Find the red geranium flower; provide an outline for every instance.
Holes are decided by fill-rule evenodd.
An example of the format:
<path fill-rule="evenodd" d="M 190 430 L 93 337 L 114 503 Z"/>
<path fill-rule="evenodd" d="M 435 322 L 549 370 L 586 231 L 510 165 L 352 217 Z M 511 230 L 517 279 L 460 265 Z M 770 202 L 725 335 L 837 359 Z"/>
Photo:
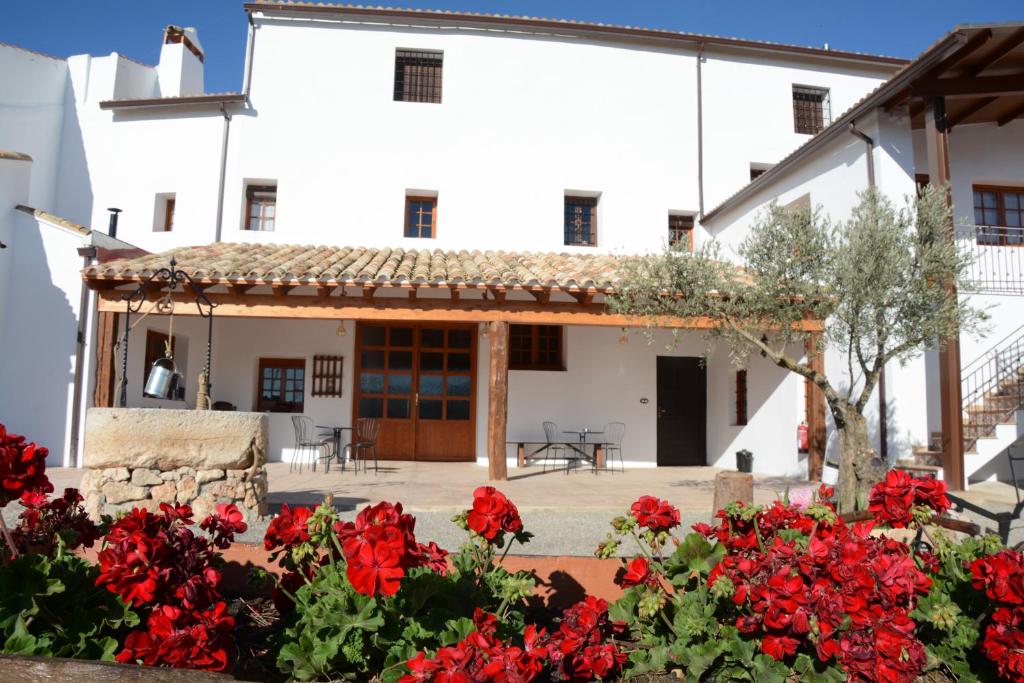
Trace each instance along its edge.
<path fill-rule="evenodd" d="M 287 504 L 283 504 L 278 515 L 269 524 L 265 534 L 264 543 L 265 550 L 270 551 L 281 547 L 288 549 L 300 543 L 308 542 L 310 538 L 308 528 L 308 521 L 312 514 L 312 509 L 305 507 L 299 507 L 292 510 Z"/>
<path fill-rule="evenodd" d="M 885 479 L 872 487 L 869 508 L 878 523 L 887 524 L 895 528 L 901 528 L 913 523 L 913 507 L 928 507 L 936 514 L 941 514 L 950 508 L 950 501 L 945 495 L 947 488 L 944 482 L 934 479 L 917 479 L 910 476 L 907 472 L 893 469 L 887 472 Z"/>
<path fill-rule="evenodd" d="M 219 602 L 210 609 L 201 611 L 186 611 L 170 605 L 162 606 L 152 612 L 147 621 L 147 631 L 135 630 L 126 637 L 123 650 L 116 656 L 116 660 L 123 663 L 140 661 L 147 666 L 165 665 L 175 668 L 184 668 L 214 671 L 224 671 L 229 668 L 235 656 L 235 647 L 230 635 L 234 627 L 234 619 L 226 614 L 226 603 Z"/>
<path fill-rule="evenodd" d="M 244 516 L 234 503 L 228 504 L 217 504 L 215 515 L 211 515 L 205 518 L 200 525 L 200 528 L 211 533 L 215 545 L 219 548 L 226 548 L 230 546 L 236 533 L 244 533 L 248 528 L 244 520 Z"/>
<path fill-rule="evenodd" d="M 522 531 L 523 525 L 516 506 L 501 492 L 490 486 L 483 486 L 476 489 L 473 494 L 474 499 L 472 509 L 467 512 L 467 523 L 470 529 L 489 541 L 493 541 L 503 532 L 516 533 Z"/>
<path fill-rule="evenodd" d="M 640 585 L 646 585 L 655 586 L 659 583 L 656 576 L 652 574 L 648 560 L 644 557 L 638 556 L 631 561 L 628 565 L 619 569 L 614 580 L 620 586 L 624 588 Z"/>
<path fill-rule="evenodd" d="M 346 574 L 354 589 L 359 593 L 370 596 L 382 595 L 393 596 L 398 590 L 405 572 L 402 564 L 401 539 L 395 539 L 387 527 L 372 527 L 364 532 L 363 537 L 346 540 L 344 548 L 347 564 Z"/>
<path fill-rule="evenodd" d="M 679 510 L 667 502 L 652 496 L 643 496 L 631 505 L 631 511 L 638 524 L 654 532 L 669 531 L 680 524 L 680 515 Z"/>
<path fill-rule="evenodd" d="M 38 446 L 34 443 L 26 443 L 25 437 L 8 433 L 4 425 L 0 424 L 0 508 L 11 501 L 20 498 L 23 493 L 35 491 L 46 493 L 53 492 L 53 487 L 45 474 L 45 465 L 48 449 Z"/>

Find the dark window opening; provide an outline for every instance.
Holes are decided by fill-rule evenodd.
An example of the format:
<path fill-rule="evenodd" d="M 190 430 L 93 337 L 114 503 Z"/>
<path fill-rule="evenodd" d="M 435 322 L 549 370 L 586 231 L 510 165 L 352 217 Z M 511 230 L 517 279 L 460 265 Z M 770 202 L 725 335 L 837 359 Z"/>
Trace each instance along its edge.
<path fill-rule="evenodd" d="M 436 238 L 437 197 L 406 197 L 406 212 L 404 236 L 414 238 Z"/>
<path fill-rule="evenodd" d="M 516 370 L 545 370 L 560 371 L 565 369 L 562 326 L 553 325 L 514 325 L 510 325 L 509 368 Z"/>
<path fill-rule="evenodd" d="M 283 359 L 261 358 L 259 362 L 259 377 L 257 403 L 257 412 L 302 413 L 304 409 L 304 383 L 305 359 Z"/>
<path fill-rule="evenodd" d="M 694 217 L 690 215 L 669 215 L 669 245 L 674 248 L 681 249 L 687 251 L 693 251 L 694 245 L 693 241 Z"/>
<path fill-rule="evenodd" d="M 569 246 L 597 246 L 597 207 L 598 199 L 594 197 L 566 196 L 564 204 L 564 245 Z"/>
<path fill-rule="evenodd" d="M 258 186 L 254 185 L 246 187 L 246 216 L 245 229 L 255 231 L 273 231 L 275 227 L 276 213 L 276 186 Z"/>
<path fill-rule="evenodd" d="M 747 397 L 747 370 L 737 370 L 736 375 L 735 398 L 735 424 L 738 426 L 743 426 L 747 424 L 748 419 L 747 410 L 748 406 Z"/>
<path fill-rule="evenodd" d="M 397 50 L 395 64 L 394 101 L 441 103 L 442 85 L 443 55 L 439 52 L 404 50 Z"/>
<path fill-rule="evenodd" d="M 993 246 L 1024 246 L 1024 187 L 1015 188 L 1009 187 L 974 186 L 973 193 L 974 222 L 976 226 L 977 244 Z"/>
<path fill-rule="evenodd" d="M 814 135 L 820 132 L 831 123 L 831 115 L 828 89 L 800 86 L 793 86 L 793 103 L 795 132 Z"/>

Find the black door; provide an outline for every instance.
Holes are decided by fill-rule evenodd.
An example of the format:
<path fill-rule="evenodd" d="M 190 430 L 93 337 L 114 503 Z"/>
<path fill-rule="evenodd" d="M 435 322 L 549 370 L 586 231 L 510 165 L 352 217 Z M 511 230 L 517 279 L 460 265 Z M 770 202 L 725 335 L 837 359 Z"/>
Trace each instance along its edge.
<path fill-rule="evenodd" d="M 658 356 L 657 361 L 657 464 L 662 466 L 707 465 L 706 449 L 706 368 L 701 365 L 699 358 Z"/>

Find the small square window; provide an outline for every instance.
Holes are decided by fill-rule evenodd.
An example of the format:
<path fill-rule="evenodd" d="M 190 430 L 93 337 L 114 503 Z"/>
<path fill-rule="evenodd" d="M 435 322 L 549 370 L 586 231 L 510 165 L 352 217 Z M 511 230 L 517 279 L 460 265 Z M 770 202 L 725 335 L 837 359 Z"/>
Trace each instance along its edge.
<path fill-rule="evenodd" d="M 829 89 L 794 85 L 792 91 L 795 133 L 815 135 L 820 132 L 831 123 L 831 111 Z"/>
<path fill-rule="evenodd" d="M 669 233 L 668 237 L 670 247 L 687 251 L 693 251 L 694 245 L 693 239 L 694 219 L 693 215 L 679 214 L 670 214 L 668 227 Z"/>
<path fill-rule="evenodd" d="M 410 238 L 436 238 L 437 202 L 437 197 L 407 196 L 406 201 L 404 236 Z"/>
<path fill-rule="evenodd" d="M 246 189 L 246 208 L 245 229 L 255 231 L 274 231 L 276 220 L 276 185 L 249 185 Z"/>
<path fill-rule="evenodd" d="M 598 198 L 593 196 L 582 196 L 566 195 L 564 201 L 564 245 L 569 246 L 597 246 L 597 212 Z"/>
<path fill-rule="evenodd" d="M 282 359 L 260 358 L 259 365 L 257 412 L 302 413 L 304 408 L 304 383 L 305 359 Z"/>
<path fill-rule="evenodd" d="M 443 60 L 443 52 L 400 49 L 396 51 L 394 89 L 394 101 L 409 102 L 441 103 Z"/>
<path fill-rule="evenodd" d="M 559 371 L 565 369 L 563 336 L 561 325 L 524 325 L 514 324 L 510 326 L 509 351 L 509 368 L 516 370 L 552 370 Z"/>

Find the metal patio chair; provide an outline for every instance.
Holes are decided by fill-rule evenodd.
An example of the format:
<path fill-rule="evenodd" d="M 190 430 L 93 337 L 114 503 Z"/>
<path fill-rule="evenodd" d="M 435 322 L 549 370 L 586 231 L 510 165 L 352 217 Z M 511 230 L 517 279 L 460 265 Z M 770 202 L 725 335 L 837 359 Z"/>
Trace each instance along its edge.
<path fill-rule="evenodd" d="M 378 470 L 378 463 L 376 451 L 376 442 L 381 424 L 377 419 L 369 418 L 360 418 L 356 420 L 351 442 L 344 447 L 345 455 L 350 458 L 353 464 L 353 469 L 357 474 L 360 460 L 363 462 L 363 470 L 365 473 L 369 456 L 373 458 L 375 474 Z"/>
<path fill-rule="evenodd" d="M 324 439 L 316 435 L 314 422 L 312 418 L 302 415 L 293 415 L 291 418 L 295 436 L 295 457 L 290 464 L 289 470 L 293 471 L 297 466 L 300 473 L 304 465 L 310 465 L 315 472 L 318 459 L 322 458 L 321 452 L 325 449 L 331 450 L 330 439 Z"/>
<path fill-rule="evenodd" d="M 553 422 L 545 421 L 543 427 L 545 438 L 545 447 L 543 453 L 543 472 L 547 471 L 549 461 L 553 458 L 566 457 L 565 452 L 565 448 L 559 440 L 559 430 L 557 425 Z M 566 467 L 568 470 L 568 460 Z"/>
<path fill-rule="evenodd" d="M 613 463 L 616 454 L 620 462 L 619 471 L 624 472 L 624 464 L 622 454 L 622 442 L 626 427 L 625 423 L 619 422 L 613 422 L 605 424 L 604 431 L 605 440 L 603 444 L 605 461 L 605 469 L 611 472 L 615 471 Z M 596 471 L 596 458 L 593 466 Z"/>

